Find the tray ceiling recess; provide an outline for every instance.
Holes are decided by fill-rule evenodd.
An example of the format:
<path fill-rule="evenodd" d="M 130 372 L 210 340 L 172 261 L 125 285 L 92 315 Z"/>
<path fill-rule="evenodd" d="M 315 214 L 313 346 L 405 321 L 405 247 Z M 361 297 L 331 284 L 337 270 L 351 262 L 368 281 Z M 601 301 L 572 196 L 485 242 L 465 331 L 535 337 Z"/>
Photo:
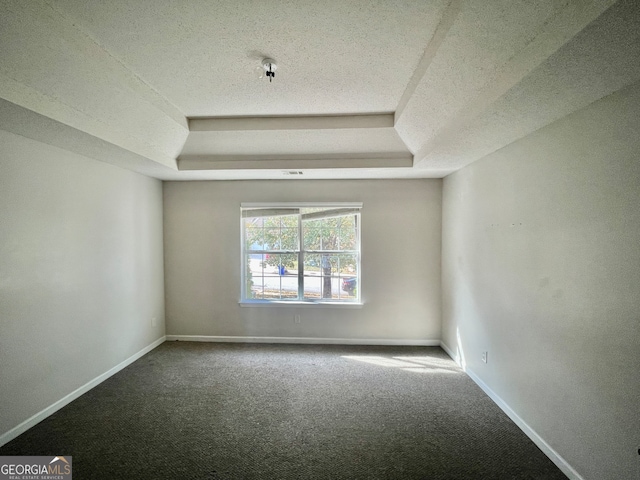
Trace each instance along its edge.
<path fill-rule="evenodd" d="M 178 170 L 273 169 L 285 170 L 304 169 L 379 168 L 407 168 L 413 166 L 413 156 L 399 136 L 394 127 L 394 114 L 336 116 L 239 117 L 233 118 L 189 118 L 189 134 L 178 160 Z"/>

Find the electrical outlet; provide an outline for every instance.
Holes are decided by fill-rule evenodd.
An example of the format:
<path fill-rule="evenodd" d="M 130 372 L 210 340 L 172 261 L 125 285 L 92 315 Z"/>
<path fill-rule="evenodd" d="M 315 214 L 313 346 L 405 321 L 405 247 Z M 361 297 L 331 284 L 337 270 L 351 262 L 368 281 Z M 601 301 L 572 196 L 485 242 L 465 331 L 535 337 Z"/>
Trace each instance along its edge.
<path fill-rule="evenodd" d="M 482 359 L 483 363 L 487 363 L 488 361 L 488 353 L 487 351 L 483 351 L 482 354 Z"/>
<path fill-rule="evenodd" d="M 152 327 L 156 327 L 158 322 L 157 321 L 157 317 L 152 317 L 151 319 L 151 323 Z"/>
<path fill-rule="evenodd" d="M 296 314 L 294 317 L 294 323 L 298 324 L 302 323 L 301 322 L 300 314 Z"/>

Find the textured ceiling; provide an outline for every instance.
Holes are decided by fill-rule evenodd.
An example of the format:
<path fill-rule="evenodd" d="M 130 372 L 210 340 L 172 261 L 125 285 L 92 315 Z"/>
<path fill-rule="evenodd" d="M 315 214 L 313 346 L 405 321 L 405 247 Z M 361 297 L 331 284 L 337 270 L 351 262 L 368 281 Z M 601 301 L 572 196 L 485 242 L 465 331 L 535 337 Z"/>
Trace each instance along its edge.
<path fill-rule="evenodd" d="M 188 1 L 74 0 L 52 0 L 50 4 L 107 50 L 111 52 L 187 116 L 234 116 L 356 113 L 393 111 L 438 22 L 445 0 L 307 0 L 285 1 L 192 0 Z M 276 59 L 278 68 L 275 82 L 260 81 L 255 71 L 265 56 Z"/>
<path fill-rule="evenodd" d="M 0 128 L 162 179 L 282 178 L 284 170 L 304 170 L 303 178 L 412 178 L 441 177 L 640 79 L 640 4 L 633 0 L 364 0 L 232 1 L 108 0 L 0 0 Z M 274 82 L 259 78 L 256 70 L 266 56 L 274 58 L 279 66 Z M 190 129 L 200 117 L 212 118 L 225 128 Z M 363 118 L 385 118 L 384 125 L 364 122 Z"/>

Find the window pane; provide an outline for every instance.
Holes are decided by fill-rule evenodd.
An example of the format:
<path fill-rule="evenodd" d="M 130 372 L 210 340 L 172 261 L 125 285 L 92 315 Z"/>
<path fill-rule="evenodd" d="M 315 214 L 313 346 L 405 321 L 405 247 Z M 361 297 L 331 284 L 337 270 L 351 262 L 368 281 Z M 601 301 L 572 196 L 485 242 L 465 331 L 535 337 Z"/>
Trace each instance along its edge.
<path fill-rule="evenodd" d="M 297 254 L 281 254 L 280 257 L 280 266 L 285 268 L 282 274 L 291 274 L 297 276 L 298 262 L 298 258 Z"/>
<path fill-rule="evenodd" d="M 339 240 L 339 248 L 342 250 L 354 250 L 356 246 L 356 237 L 355 216 L 349 216 L 347 217 L 343 217 L 342 222 L 340 227 Z"/>
<path fill-rule="evenodd" d="M 304 274 L 308 274 L 311 273 L 315 274 L 319 274 L 321 267 L 321 256 L 318 254 L 304 254 Z"/>
<path fill-rule="evenodd" d="M 265 249 L 274 250 L 280 250 L 280 228 L 265 228 L 264 233 L 264 239 Z"/>
<path fill-rule="evenodd" d="M 357 255 L 351 254 L 342 254 L 338 256 L 339 266 L 340 288 L 340 298 L 353 299 L 357 298 L 358 284 L 358 270 Z"/>
<path fill-rule="evenodd" d="M 298 227 L 298 216 L 296 215 L 289 215 L 291 216 L 286 216 L 280 217 L 281 219 L 281 227 L 284 228 L 293 228 L 297 229 Z"/>
<path fill-rule="evenodd" d="M 341 254 L 337 256 L 339 266 L 338 271 L 341 276 L 346 275 L 357 275 L 357 256 L 353 254 Z"/>
<path fill-rule="evenodd" d="M 283 227 L 281 231 L 281 249 L 286 250 L 298 250 L 298 230 L 297 225 L 295 228 L 287 227 Z"/>
<path fill-rule="evenodd" d="M 330 276 L 337 273 L 338 263 L 338 258 L 335 256 L 333 256 L 326 254 L 321 255 L 321 269 L 322 275 L 326 276 Z"/>
<path fill-rule="evenodd" d="M 244 248 L 250 250 L 284 250 L 297 251 L 299 248 L 297 216 L 283 216 L 281 217 L 267 217 L 245 218 L 245 231 Z M 266 227 L 262 227 L 263 223 Z"/>
<path fill-rule="evenodd" d="M 340 290 L 340 285 L 339 278 L 335 277 L 327 276 L 323 276 L 321 284 L 322 288 L 322 298 L 327 299 L 335 299 L 339 298 Z"/>
<path fill-rule="evenodd" d="M 304 275 L 304 298 L 317 300 L 323 298 L 327 299 L 356 298 L 345 291 L 341 291 L 342 279 L 336 276 L 322 276 L 324 275 L 310 273 L 309 275 Z"/>
<path fill-rule="evenodd" d="M 354 250 L 357 244 L 356 225 L 355 215 L 344 216 L 310 220 L 303 221 L 304 250 Z"/>
<path fill-rule="evenodd" d="M 322 278 L 318 275 L 312 275 L 308 276 L 304 275 L 304 299 L 308 299 L 317 300 L 321 298 L 321 290 Z"/>
<path fill-rule="evenodd" d="M 326 254 L 320 255 L 321 268 L 320 270 L 321 278 L 321 298 L 333 298 L 333 293 L 337 291 L 338 284 L 332 277 L 336 270 L 338 264 L 337 257 Z"/>
<path fill-rule="evenodd" d="M 263 230 L 261 227 L 257 227 L 253 225 L 249 225 L 245 227 L 245 249 L 259 250 L 263 250 L 264 239 Z"/>
<path fill-rule="evenodd" d="M 280 217 L 278 216 L 274 216 L 270 217 L 263 217 L 264 225 L 267 229 L 268 228 L 280 227 Z"/>
<path fill-rule="evenodd" d="M 266 275 L 271 275 L 273 276 L 278 275 L 278 271 L 280 266 L 280 255 L 275 253 L 264 254 L 264 260 L 265 266 L 264 271 Z"/>
<path fill-rule="evenodd" d="M 312 221 L 305 221 L 302 223 L 303 235 L 303 246 L 305 250 L 321 250 L 321 223 L 317 219 Z"/>
<path fill-rule="evenodd" d="M 304 299 L 320 299 L 320 278 L 321 262 L 320 255 L 316 254 L 304 254 L 304 264 L 303 268 L 304 280 Z"/>
<path fill-rule="evenodd" d="M 263 218 L 259 217 L 247 217 L 243 220 L 245 220 L 245 225 L 248 226 L 258 227 L 262 228 L 264 226 L 263 222 Z"/>
<path fill-rule="evenodd" d="M 324 254 L 304 254 L 304 299 L 344 299 L 353 300 L 357 298 L 357 254 L 340 254 L 336 255 Z"/>
<path fill-rule="evenodd" d="M 358 278 L 355 274 L 354 276 L 344 276 L 340 278 L 340 298 L 347 299 L 353 299 L 357 298 Z"/>
<path fill-rule="evenodd" d="M 263 286 L 264 265 L 264 255 L 260 254 L 247 254 L 245 257 L 245 290 L 247 298 L 261 298 Z"/>
<path fill-rule="evenodd" d="M 259 278 L 253 277 L 254 285 L 254 289 L 260 290 L 260 297 L 254 298 L 271 299 L 293 299 L 297 298 L 298 291 L 297 270 L 297 255 L 293 254 L 275 254 L 271 253 L 265 255 L 264 265 Z"/>
<path fill-rule="evenodd" d="M 338 246 L 338 231 L 339 233 L 338 224 L 338 218 L 327 218 L 319 221 L 321 225 L 320 229 L 322 238 L 322 250 L 337 250 Z"/>

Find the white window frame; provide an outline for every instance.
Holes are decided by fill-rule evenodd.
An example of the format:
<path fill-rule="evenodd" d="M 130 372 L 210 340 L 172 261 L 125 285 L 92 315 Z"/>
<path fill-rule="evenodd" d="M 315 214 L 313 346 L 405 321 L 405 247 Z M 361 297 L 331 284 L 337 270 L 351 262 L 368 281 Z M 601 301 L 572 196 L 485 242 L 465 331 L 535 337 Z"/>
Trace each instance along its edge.
<path fill-rule="evenodd" d="M 349 307 L 362 305 L 361 296 L 362 288 L 361 261 L 362 257 L 361 248 L 361 215 L 363 204 L 359 202 L 286 202 L 270 203 L 241 203 L 240 207 L 241 230 L 240 234 L 241 252 L 241 297 L 239 302 L 241 306 L 271 306 L 294 305 L 342 306 Z M 303 246 L 302 217 L 298 212 L 298 247 L 295 251 L 285 250 L 280 250 L 276 253 L 284 254 L 289 253 L 298 255 L 298 299 L 259 299 L 247 298 L 245 231 L 244 212 L 253 208 L 258 209 L 270 209 L 275 210 L 313 208 L 328 208 L 338 210 L 352 209 L 357 216 L 356 229 L 357 288 L 357 296 L 354 300 L 330 299 L 304 299 L 304 274 L 303 261 L 305 253 L 326 253 L 327 251 L 310 250 L 305 251 Z"/>

